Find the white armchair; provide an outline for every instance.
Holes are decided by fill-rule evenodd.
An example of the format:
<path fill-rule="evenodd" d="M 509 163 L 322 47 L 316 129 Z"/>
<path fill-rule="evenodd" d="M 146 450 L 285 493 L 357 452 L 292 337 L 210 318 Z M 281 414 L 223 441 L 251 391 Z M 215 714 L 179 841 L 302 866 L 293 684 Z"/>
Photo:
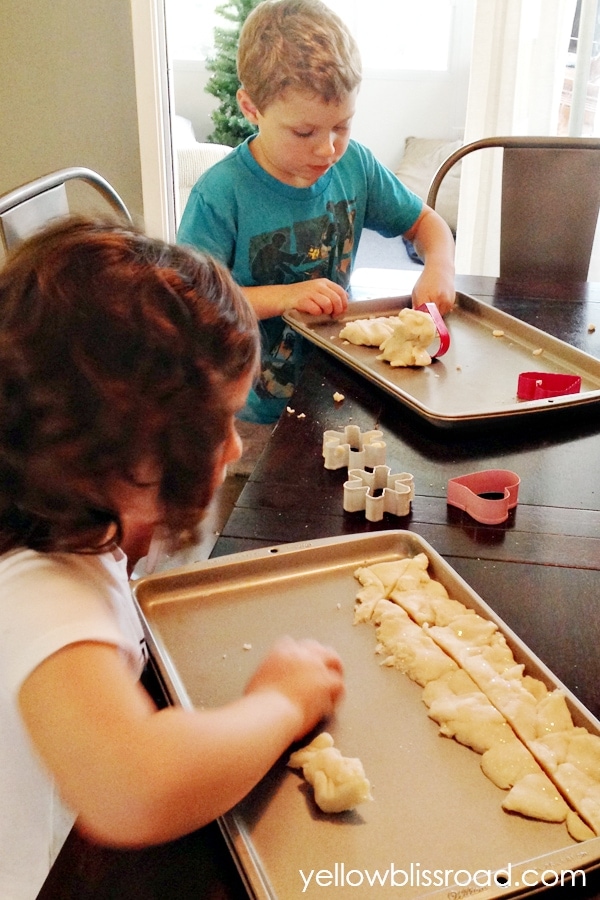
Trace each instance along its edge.
<path fill-rule="evenodd" d="M 190 121 L 180 116 L 175 116 L 173 124 L 173 138 L 175 170 L 178 188 L 177 203 L 177 223 L 178 225 L 192 188 L 200 176 L 205 170 L 228 154 L 232 148 L 226 145 L 197 141 Z"/>

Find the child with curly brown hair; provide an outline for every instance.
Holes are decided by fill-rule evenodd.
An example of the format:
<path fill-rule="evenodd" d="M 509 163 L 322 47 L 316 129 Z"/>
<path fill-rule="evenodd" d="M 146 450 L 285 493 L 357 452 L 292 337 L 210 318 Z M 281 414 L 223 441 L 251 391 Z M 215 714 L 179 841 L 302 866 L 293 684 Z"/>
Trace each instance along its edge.
<path fill-rule="evenodd" d="M 315 641 L 281 638 L 250 680 L 242 697 L 224 707 L 202 711 L 169 708 L 157 711 L 139 681 L 145 660 L 142 631 L 129 588 L 129 573 L 157 533 L 175 549 L 194 540 L 198 525 L 228 462 L 240 456 L 240 444 L 234 422 L 255 376 L 259 345 L 255 315 L 225 268 L 209 258 L 117 225 L 69 218 L 37 234 L 14 251 L 0 272 L 0 739 L 0 896 L 6 900 L 34 900 L 73 819 L 90 838 L 115 846 L 142 846 L 178 837 L 218 817 L 241 799 L 289 746 L 332 712 L 344 689 L 339 655 Z"/>

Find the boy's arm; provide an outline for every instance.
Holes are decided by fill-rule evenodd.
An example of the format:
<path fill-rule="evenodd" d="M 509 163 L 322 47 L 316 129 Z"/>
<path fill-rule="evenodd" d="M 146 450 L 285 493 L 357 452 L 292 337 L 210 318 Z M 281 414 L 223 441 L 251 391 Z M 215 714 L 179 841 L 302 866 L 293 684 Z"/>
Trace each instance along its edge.
<path fill-rule="evenodd" d="M 244 294 L 254 309 L 259 320 L 281 315 L 289 310 L 294 309 L 314 315 L 340 315 L 346 309 L 348 302 L 348 295 L 341 286 L 325 278 L 287 284 L 246 287 L 242 288 Z"/>
<path fill-rule="evenodd" d="M 424 269 L 413 289 L 412 299 L 414 308 L 426 302 L 434 302 L 442 314 L 450 312 L 454 305 L 455 299 L 454 274 L 454 241 L 451 230 L 443 219 L 431 208 L 425 204 L 413 227 L 403 236 L 413 242 L 424 263 Z"/>
<path fill-rule="evenodd" d="M 41 663 L 24 682 L 19 695 L 21 713 L 36 750 L 55 779 L 65 803 L 78 814 L 79 827 L 94 840 L 118 846 L 141 846 L 173 839 L 200 827 L 227 811 L 248 793 L 289 746 L 332 712 L 343 691 L 342 665 L 336 652 L 315 642 L 285 638 L 278 642 L 254 675 L 241 698 L 219 708 L 195 711 L 174 707 L 157 712 L 142 687 L 133 680 L 117 649 L 107 644 L 83 642 L 65 647 Z"/>

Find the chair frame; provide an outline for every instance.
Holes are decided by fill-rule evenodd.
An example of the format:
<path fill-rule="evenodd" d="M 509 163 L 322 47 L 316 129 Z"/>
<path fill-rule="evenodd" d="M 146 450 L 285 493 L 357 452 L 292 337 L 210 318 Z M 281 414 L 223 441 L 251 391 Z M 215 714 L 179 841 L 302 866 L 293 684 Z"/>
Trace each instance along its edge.
<path fill-rule="evenodd" d="M 450 169 L 474 150 L 503 148 L 500 266 L 500 277 L 517 277 L 530 276 L 559 281 L 586 281 L 600 207 L 600 138 L 493 136 L 468 143 L 456 150 L 440 165 L 431 182 L 426 203 L 434 209 L 441 183 Z M 578 179 L 585 184 L 585 189 L 579 192 L 572 190 Z M 542 189 L 537 193 L 532 187 L 536 177 Z"/>
<path fill-rule="evenodd" d="M 118 214 L 131 224 L 133 220 L 123 200 L 114 188 L 100 175 L 91 169 L 83 167 L 69 167 L 50 173 L 16 188 L 0 196 L 0 232 L 5 248 L 9 250 L 35 229 L 51 219 L 69 213 L 65 184 L 69 181 L 78 180 L 86 183 L 96 190 Z M 25 231 L 21 222 L 16 221 L 22 214 L 28 222 Z"/>

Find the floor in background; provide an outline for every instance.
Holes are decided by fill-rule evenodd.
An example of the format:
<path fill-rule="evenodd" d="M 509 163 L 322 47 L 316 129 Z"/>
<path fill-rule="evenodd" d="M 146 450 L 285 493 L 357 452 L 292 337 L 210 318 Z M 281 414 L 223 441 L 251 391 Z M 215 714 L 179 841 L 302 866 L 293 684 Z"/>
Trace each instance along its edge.
<path fill-rule="evenodd" d="M 152 549 L 147 559 L 141 560 L 134 572 L 134 577 L 142 577 L 152 571 L 156 572 L 200 562 L 209 558 L 216 541 L 251 473 L 262 451 L 272 432 L 274 425 L 259 425 L 238 421 L 237 426 L 243 445 L 243 451 L 241 459 L 228 467 L 227 477 L 215 495 L 202 524 L 202 535 L 199 542 L 186 550 L 177 553 L 169 554 L 161 550 L 154 554 Z"/>
<path fill-rule="evenodd" d="M 422 265 L 410 259 L 403 241 L 401 237 L 386 238 L 369 229 L 363 229 L 355 261 L 355 268 L 364 268 L 411 269 L 422 270 Z"/>
<path fill-rule="evenodd" d="M 201 539 L 191 547 L 177 553 L 169 554 L 162 550 L 158 551 L 154 557 L 152 548 L 146 559 L 140 560 L 133 573 L 133 578 L 141 578 L 148 574 L 164 571 L 177 567 L 191 565 L 208 559 L 218 537 L 247 481 L 247 476 L 235 475 L 229 475 L 215 494 L 202 524 Z"/>

